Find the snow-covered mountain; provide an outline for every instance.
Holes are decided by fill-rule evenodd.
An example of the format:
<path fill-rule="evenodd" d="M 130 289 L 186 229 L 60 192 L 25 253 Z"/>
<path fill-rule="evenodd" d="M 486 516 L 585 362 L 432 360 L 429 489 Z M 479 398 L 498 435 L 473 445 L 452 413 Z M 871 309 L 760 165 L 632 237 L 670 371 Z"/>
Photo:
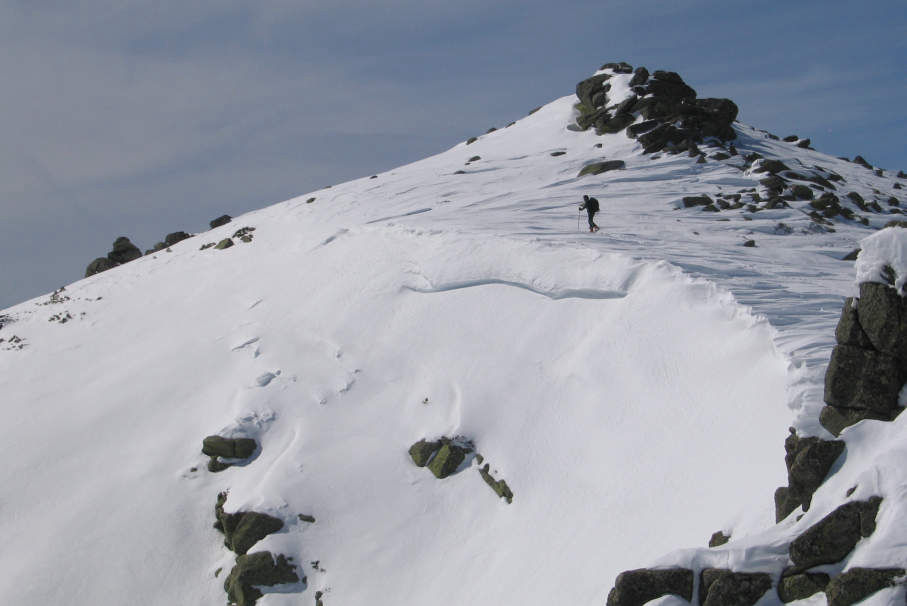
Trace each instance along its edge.
<path fill-rule="evenodd" d="M 790 426 L 800 438 L 834 439 L 820 423 L 825 377 L 845 296 L 857 295 L 857 270 L 845 256 L 903 211 L 905 176 L 823 154 L 799 137 L 780 138 L 738 122 L 732 102 L 695 99 L 677 75 L 609 64 L 568 95 L 509 125 L 407 166 L 310 193 L 234 218 L 231 222 L 0 313 L 0 439 L 6 454 L 0 472 L 0 592 L 6 604 L 223 604 L 226 581 L 238 603 L 282 604 L 603 604 L 621 570 L 681 566 L 695 572 L 698 599 L 703 568 L 769 573 L 772 586 L 758 604 L 780 603 L 776 590 L 793 540 L 843 503 L 882 497 L 875 527 L 842 561 L 814 569 L 834 575 L 852 567 L 907 568 L 905 421 L 865 420 L 840 432 L 846 447 L 805 513 L 800 505 L 776 524 L 775 488 L 789 484 L 783 446 Z M 898 229 L 887 229 L 861 255 L 861 280 L 880 280 L 884 264 L 907 276 L 907 249 Z M 584 193 L 600 199 L 599 233 L 588 233 L 580 206 Z M 905 589 L 900 584 L 871 595 L 867 604 L 904 603 Z M 731 538 L 723 546 L 705 547 L 715 530 Z M 821 592 L 799 604 L 826 604 Z M 688 603 L 672 593 L 656 603 Z"/>

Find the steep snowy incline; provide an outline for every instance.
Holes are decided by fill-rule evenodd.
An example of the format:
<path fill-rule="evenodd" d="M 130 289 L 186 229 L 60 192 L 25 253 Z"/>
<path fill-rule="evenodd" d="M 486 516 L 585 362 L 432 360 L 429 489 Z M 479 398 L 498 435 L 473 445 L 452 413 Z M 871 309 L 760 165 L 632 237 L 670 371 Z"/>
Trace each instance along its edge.
<path fill-rule="evenodd" d="M 683 207 L 682 196 L 760 188 L 758 166 L 741 158 L 747 150 L 830 167 L 866 197 L 895 187 L 892 179 L 863 174 L 867 169 L 771 139 L 739 124 L 738 156 L 700 163 L 685 155 L 646 156 L 633 138 L 569 131 L 575 98 L 563 98 L 506 128 L 417 163 L 312 193 L 234 219 L 232 223 L 7 311 L 0 334 L 0 393 L 4 393 L 0 438 L 10 453 L 1 471 L 0 530 L 7 541 L 0 555 L 0 593 L 18 604 L 72 603 L 219 604 L 233 557 L 211 526 L 217 494 L 228 490 L 226 510 L 268 512 L 286 525 L 253 547 L 291 556 L 309 583 L 279 587 L 259 600 L 262 605 L 299 603 L 321 590 L 326 604 L 394 604 L 436 600 L 481 604 L 601 604 L 620 570 L 646 564 L 677 546 L 702 544 L 717 528 L 735 528 L 735 539 L 773 524 L 771 491 L 786 480 L 780 445 L 787 425 L 821 433 L 814 420 L 841 299 L 852 290 L 852 266 L 840 260 L 870 229 L 855 221 L 820 230 L 801 207 L 711 212 Z M 419 439 L 466 437 L 515 493 L 509 505 L 485 485 L 471 457 L 461 471 L 441 481 L 412 463 L 406 449 Z M 257 438 L 262 448 L 251 461 L 214 474 L 205 470 L 200 440 L 214 433 Z M 577 207 L 584 192 L 601 199 L 600 234 L 577 233 Z M 577 178 L 581 167 L 603 158 L 624 160 L 626 169 Z M 252 241 L 221 250 L 199 248 L 253 226 Z"/>

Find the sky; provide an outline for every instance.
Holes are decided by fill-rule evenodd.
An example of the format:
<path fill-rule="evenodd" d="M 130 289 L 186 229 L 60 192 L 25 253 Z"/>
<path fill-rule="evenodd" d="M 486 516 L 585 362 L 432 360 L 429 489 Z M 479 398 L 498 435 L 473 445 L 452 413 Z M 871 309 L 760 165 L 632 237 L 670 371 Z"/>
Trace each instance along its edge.
<path fill-rule="evenodd" d="M 233 216 L 329 185 L 376 173 L 447 149 L 461 141 L 524 116 L 535 107 L 573 93 L 576 83 L 610 60 L 676 71 L 703 97 L 729 97 L 740 107 L 739 120 L 777 134 L 810 137 L 816 149 L 838 156 L 860 156 L 888 170 L 907 170 L 907 4 L 902 0 L 769 2 L 690 0 L 675 5 L 653 0 L 594 2 L 386 0 L 380 3 L 359 1 L 221 0 L 8 0 L 0 4 L 0 75 L 0 246 L 0 309 L 80 279 L 91 259 L 106 255 L 117 236 L 127 236 L 145 251 L 172 231 L 203 232 L 211 219 L 225 213 Z"/>

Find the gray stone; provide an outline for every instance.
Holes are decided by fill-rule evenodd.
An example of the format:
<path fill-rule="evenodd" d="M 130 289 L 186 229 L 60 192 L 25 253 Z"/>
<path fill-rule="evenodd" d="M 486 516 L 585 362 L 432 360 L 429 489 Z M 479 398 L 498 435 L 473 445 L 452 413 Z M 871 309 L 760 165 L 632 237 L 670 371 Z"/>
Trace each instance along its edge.
<path fill-rule="evenodd" d="M 628 74 L 633 72 L 633 67 L 629 64 L 625 62 L 621 61 L 622 62 L 612 62 L 604 64 L 599 70 L 606 70 L 606 69 L 614 71 L 615 73 L 619 73 Z"/>
<path fill-rule="evenodd" d="M 898 358 L 902 361 L 907 361 L 907 299 L 899 295 L 895 289 L 884 284 L 873 282 L 862 282 L 860 286 L 860 295 L 858 304 L 859 322 L 875 350 Z"/>
<path fill-rule="evenodd" d="M 809 148 L 811 144 L 811 140 L 808 138 L 799 141 L 796 145 L 800 148 Z"/>
<path fill-rule="evenodd" d="M 861 568 L 852 568 L 831 580 L 826 589 L 826 595 L 828 606 L 850 606 L 885 588 L 895 586 L 895 578 L 905 576 L 905 570 L 898 568 L 883 569 Z"/>
<path fill-rule="evenodd" d="M 270 586 L 289 583 L 297 583 L 301 580 L 296 571 L 296 567 L 282 554 L 275 557 L 268 551 L 263 551 L 241 556 L 236 559 L 236 563 L 224 583 L 224 588 L 231 604 L 238 606 L 252 606 L 263 594 L 257 586 Z"/>
<path fill-rule="evenodd" d="M 454 473 L 463 461 L 466 455 L 470 451 L 466 448 L 450 442 L 442 445 L 435 456 L 428 465 L 429 470 L 438 478 L 442 479 L 447 477 Z"/>
<path fill-rule="evenodd" d="M 772 176 L 764 178 L 759 181 L 760 184 L 768 189 L 770 194 L 774 193 L 775 194 L 780 193 L 785 188 L 785 180 L 773 174 Z"/>
<path fill-rule="evenodd" d="M 796 499 L 790 497 L 790 491 L 788 487 L 784 486 L 776 489 L 774 496 L 776 522 L 780 522 L 793 512 L 793 511 L 802 504 Z"/>
<path fill-rule="evenodd" d="M 880 497 L 873 497 L 866 501 L 854 501 L 842 505 L 813 525 L 791 543 L 789 553 L 795 567 L 793 572 L 801 572 L 818 565 L 836 563 L 848 555 L 862 537 L 868 537 L 875 529 L 875 518 L 882 500 Z"/>
<path fill-rule="evenodd" d="M 907 373 L 901 363 L 893 356 L 848 345 L 837 345 L 834 349 L 825 375 L 825 402 L 833 406 L 844 408 L 867 409 L 878 413 L 889 414 L 898 407 L 898 394 L 907 379 Z"/>
<path fill-rule="evenodd" d="M 856 260 L 861 250 L 860 248 L 856 248 L 842 258 L 842 260 L 848 261 L 852 261 Z"/>
<path fill-rule="evenodd" d="M 640 569 L 625 571 L 619 574 L 607 598 L 606 606 L 642 606 L 648 602 L 666 595 L 678 595 L 688 601 L 692 600 L 694 578 L 692 570 L 681 568 L 671 568 L 669 569 Z"/>
<path fill-rule="evenodd" d="M 118 264 L 105 257 L 100 257 L 95 259 L 86 267 L 85 276 L 86 278 L 93 275 L 106 271 L 116 266 Z"/>
<path fill-rule="evenodd" d="M 874 167 L 860 155 L 857 155 L 853 160 L 852 162 L 855 163 L 859 164 L 864 167 L 868 169 L 872 169 Z"/>
<path fill-rule="evenodd" d="M 841 316 L 837 325 L 835 335 L 838 344 L 849 345 L 865 349 L 872 349 L 872 344 L 862 327 L 858 318 L 858 311 L 853 298 L 847 298 L 844 303 Z"/>
<path fill-rule="evenodd" d="M 799 137 L 796 135 L 791 135 L 784 137 L 782 140 L 785 142 L 795 142 L 799 140 Z"/>
<path fill-rule="evenodd" d="M 701 572 L 699 594 L 699 601 L 702 606 L 752 606 L 773 586 L 769 573 L 746 573 L 715 569 L 706 569 Z"/>
<path fill-rule="evenodd" d="M 792 601 L 804 599 L 824 590 L 828 584 L 830 579 L 829 575 L 822 573 L 802 573 L 782 577 L 778 586 L 778 595 L 781 601 L 786 603 Z"/>
<path fill-rule="evenodd" d="M 233 218 L 226 214 L 210 221 L 209 224 L 211 229 L 224 225 L 230 222 Z"/>
<path fill-rule="evenodd" d="M 771 159 L 763 159 L 758 169 L 754 170 L 754 172 L 769 172 L 773 175 L 790 169 L 784 163 L 779 160 Z"/>
<path fill-rule="evenodd" d="M 429 442 L 423 439 L 411 445 L 408 451 L 415 465 L 422 467 L 426 466 L 429 462 L 432 456 L 440 449 L 442 445 L 441 441 L 435 441 Z"/>
<path fill-rule="evenodd" d="M 597 162 L 589 164 L 583 167 L 577 176 L 580 177 L 586 175 L 597 175 L 608 171 L 625 168 L 625 162 L 621 160 L 613 160 L 609 161 Z"/>

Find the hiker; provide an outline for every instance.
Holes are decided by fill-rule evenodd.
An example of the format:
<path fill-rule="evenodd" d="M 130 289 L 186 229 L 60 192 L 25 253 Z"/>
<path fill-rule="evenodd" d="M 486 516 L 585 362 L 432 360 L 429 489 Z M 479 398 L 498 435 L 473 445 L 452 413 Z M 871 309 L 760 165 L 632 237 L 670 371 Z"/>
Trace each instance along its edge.
<path fill-rule="evenodd" d="M 599 211 L 599 203 L 596 198 L 585 195 L 583 197 L 583 205 L 579 207 L 580 212 L 585 209 L 588 215 L 589 231 L 591 232 L 595 232 L 599 230 L 599 226 L 596 225 L 594 221 L 594 214 Z"/>

